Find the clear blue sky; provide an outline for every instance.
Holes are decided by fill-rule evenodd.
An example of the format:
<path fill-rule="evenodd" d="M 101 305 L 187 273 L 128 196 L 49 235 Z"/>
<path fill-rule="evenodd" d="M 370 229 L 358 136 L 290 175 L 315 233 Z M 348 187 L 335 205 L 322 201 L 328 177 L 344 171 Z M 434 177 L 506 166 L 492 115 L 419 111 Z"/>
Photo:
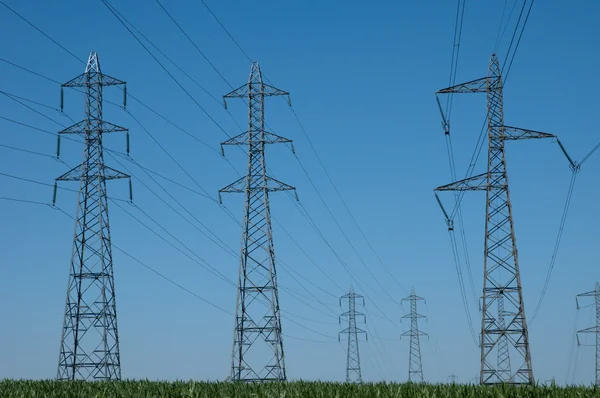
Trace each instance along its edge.
<path fill-rule="evenodd" d="M 409 324 L 398 320 L 407 311 L 396 303 L 413 287 L 428 303 L 419 310 L 430 319 L 421 326 L 431 337 L 422 341 L 424 375 L 427 381 L 445 381 L 453 371 L 463 383 L 479 375 L 479 352 L 471 339 L 462 304 L 447 230 L 431 189 L 452 181 L 434 91 L 447 86 L 457 2 L 330 1 L 260 2 L 206 0 L 209 6 L 276 87 L 291 91 L 293 106 L 344 200 L 377 253 L 403 287 L 389 277 L 352 222 L 320 166 L 293 114 L 279 98 L 267 102 L 267 123 L 277 133 L 293 139 L 298 157 L 353 245 L 347 243 L 296 160 L 286 146 L 269 146 L 266 161 L 276 177 L 297 187 L 301 202 L 333 248 L 362 281 L 353 287 L 366 296 L 369 342 L 360 345 L 364 379 L 403 381 L 407 379 L 408 341 L 397 339 Z M 62 2 L 5 0 L 7 4 L 83 60 L 97 50 L 104 73 L 128 81 L 128 91 L 211 147 L 203 146 L 130 99 L 128 109 L 204 189 L 216 198 L 217 191 L 238 176 L 216 151 L 226 136 L 172 81 L 99 0 L 75 6 Z M 509 124 L 558 134 L 574 158 L 581 159 L 600 139 L 596 117 L 600 85 L 597 80 L 600 4 L 591 0 L 564 1 L 536 1 L 505 88 L 505 121 Z M 53 378 L 56 372 L 74 221 L 50 207 L 2 200 L 0 204 L 1 303 L 0 378 Z M 223 380 L 229 372 L 234 319 L 157 276 L 114 249 L 123 378 Z M 275 252 L 287 266 L 278 268 L 287 370 L 290 379 L 345 379 L 345 349 L 337 342 L 339 301 L 353 281 L 286 194 L 273 194 Z M 593 348 L 573 346 L 573 329 L 592 326 L 591 308 L 581 309 L 576 323 L 575 294 L 591 290 L 598 279 L 598 171 L 600 155 L 585 163 L 578 180 L 559 255 L 544 305 L 529 330 L 535 378 L 542 382 L 552 377 L 564 384 L 571 353 L 578 355 L 575 382 L 590 383 L 593 377 Z M 507 156 L 527 316 L 531 316 L 541 292 L 557 232 L 571 172 L 557 145 L 551 141 L 509 142 Z M 113 243 L 191 291 L 232 313 L 235 309 L 235 290 L 168 245 L 111 202 L 110 217 Z M 207 239 L 194 219 L 180 217 L 143 186 L 143 182 L 174 207 L 178 207 L 139 167 L 120 159 L 134 175 L 134 207 L 121 206 L 156 230 L 142 209 L 199 256 L 235 281 L 239 260 Z M 118 10 L 212 95 L 218 98 L 231 90 L 154 2 L 130 1 L 118 5 Z M 0 57 L 64 83 L 84 71 L 84 66 L 0 4 Z M 246 82 L 251 64 L 199 1 L 179 0 L 164 4 L 229 83 L 236 87 Z M 483 77 L 497 37 L 504 0 L 467 3 L 456 82 Z M 131 129 L 131 157 L 141 164 L 195 190 L 200 189 L 122 109 L 105 104 L 105 119 Z M 485 114 L 485 97 L 455 96 L 452 125 L 458 173 L 463 176 Z M 237 254 L 241 230 L 212 201 L 161 179 L 160 183 L 200 221 Z M 0 90 L 58 108 L 59 86 L 0 61 Z M 50 183 L 68 168 L 56 160 L 0 147 L 0 172 Z M 469 193 L 463 207 L 468 244 L 477 294 L 481 292 L 484 194 Z M 0 144 L 54 155 L 56 138 L 0 119 Z M 231 136 L 241 131 L 220 105 L 157 54 L 193 96 Z M 0 196 L 50 203 L 52 188 L 0 176 Z M 55 132 L 63 127 L 0 95 L 0 115 Z M 83 117 L 82 95 L 66 90 L 65 112 L 75 120 Z M 81 145 L 63 140 L 62 157 L 70 166 L 81 160 Z M 57 206 L 74 215 L 76 193 L 61 190 Z M 239 219 L 243 203 L 242 196 L 226 196 L 223 202 Z M 515 14 L 497 49 L 502 63 L 516 19 Z M 246 111 L 241 101 L 228 107 L 238 124 L 245 126 Z M 116 134 L 105 138 L 106 147 L 123 152 L 126 137 Z M 246 163 L 240 151 L 228 148 L 227 157 L 240 173 Z M 127 182 L 110 183 L 109 196 L 127 199 Z M 72 122 L 53 109 L 30 105 L 65 126 Z M 280 223 L 325 273 L 319 271 L 280 227 Z M 123 95 L 115 88 L 106 90 L 105 98 L 119 103 Z M 469 302 L 476 329 L 481 321 L 469 289 Z M 316 300 L 284 268 L 292 268 L 311 282 L 300 279 Z M 358 252 L 377 280 L 370 275 L 352 248 Z M 475 171 L 485 171 L 483 155 Z M 123 170 L 109 155 L 106 163 Z"/>

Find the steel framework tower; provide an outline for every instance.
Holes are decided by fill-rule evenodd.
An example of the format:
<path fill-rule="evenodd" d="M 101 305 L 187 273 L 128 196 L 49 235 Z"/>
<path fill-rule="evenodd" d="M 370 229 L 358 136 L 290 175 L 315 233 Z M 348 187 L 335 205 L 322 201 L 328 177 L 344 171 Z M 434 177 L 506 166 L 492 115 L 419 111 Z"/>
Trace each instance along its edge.
<path fill-rule="evenodd" d="M 338 335 L 338 342 L 340 339 L 340 334 L 348 334 L 347 353 L 346 382 L 348 383 L 355 382 L 359 383 L 362 382 L 358 338 L 358 334 L 364 333 L 366 338 L 368 338 L 366 332 L 355 325 L 357 325 L 356 316 L 363 316 L 366 324 L 366 316 L 362 313 L 356 311 L 356 299 L 362 299 L 364 306 L 364 297 L 355 293 L 352 287 L 350 287 L 349 293 L 340 298 L 340 306 L 342 305 L 341 300 L 348 300 L 348 311 L 341 314 L 339 319 L 341 324 L 341 318 L 345 316 L 348 320 L 348 327 L 340 332 Z"/>
<path fill-rule="evenodd" d="M 501 380 L 510 380 L 511 375 L 510 362 L 510 357 L 508 341 L 506 334 L 502 334 L 499 339 L 497 357 L 497 366 L 498 378 Z M 500 294 L 497 299 L 498 313 L 498 325 L 500 330 L 506 330 L 506 326 L 505 317 L 507 313 L 504 308 L 504 295 Z"/>
<path fill-rule="evenodd" d="M 600 387 L 600 283 L 596 283 L 595 288 L 593 291 L 577 295 L 576 298 L 577 308 L 580 308 L 578 299 L 581 297 L 594 297 L 595 304 L 596 320 L 596 325 L 588 328 L 577 331 L 577 335 L 578 345 L 580 345 L 579 336 L 580 333 L 595 333 L 596 335 L 595 350 L 596 348 L 595 367 L 595 384 Z"/>
<path fill-rule="evenodd" d="M 128 132 L 125 128 L 104 121 L 102 117 L 102 92 L 104 86 L 125 85 L 124 81 L 102 74 L 96 52 L 91 52 L 84 73 L 61 86 L 61 110 L 63 106 L 62 87 L 82 87 L 85 91 L 85 119 L 59 132 L 59 136 L 63 134 L 81 134 L 84 139 L 84 153 L 82 163 L 59 177 L 55 181 L 78 181 L 80 185 L 73 246 L 57 376 L 61 380 L 120 380 L 121 374 L 113 266 L 106 187 L 106 180 L 125 178 L 130 176 L 104 165 L 102 135 L 112 132 Z M 56 182 L 53 201 L 56 201 Z"/>
<path fill-rule="evenodd" d="M 506 167 L 505 152 L 505 141 L 512 140 L 554 138 L 551 134 L 504 125 L 503 106 L 503 85 L 498 59 L 494 53 L 490 60 L 488 76 L 440 90 L 437 94 L 463 93 L 487 93 L 488 172 L 436 188 L 436 191 L 470 191 L 481 190 L 486 192 L 486 213 L 484 259 L 484 276 L 481 337 L 481 357 L 480 384 L 508 383 L 513 384 L 533 384 L 534 381 L 520 275 L 516 242 Z M 506 366 L 510 356 L 513 360 L 513 364 L 517 364 L 515 371 Z M 497 355 L 494 362 L 494 351 Z M 450 220 L 448 228 L 452 228 Z"/>
<path fill-rule="evenodd" d="M 402 317 L 410 319 L 411 326 L 410 331 L 402 333 L 402 336 L 410 336 L 409 368 L 409 373 L 408 377 L 409 381 L 423 382 L 422 364 L 420 346 L 420 336 L 426 336 L 427 334 L 419 329 L 418 324 L 418 319 L 426 317 L 417 312 L 417 301 L 424 301 L 425 299 L 416 295 L 413 287 L 410 295 L 401 301 L 410 301 L 410 313 Z"/>
<path fill-rule="evenodd" d="M 289 93 L 264 83 L 258 62 L 253 62 L 248 83 L 225 95 L 224 100 L 228 98 L 246 98 L 248 103 L 248 131 L 225 141 L 220 145 L 247 145 L 248 151 L 247 175 L 243 177 L 219 191 L 219 195 L 224 192 L 245 193 L 245 200 L 240 269 L 237 296 L 231 371 L 231 379 L 235 381 L 257 382 L 270 381 L 285 381 L 286 377 L 279 302 L 269 200 L 269 192 L 291 190 L 295 188 L 268 176 L 265 161 L 265 144 L 290 143 L 292 141 L 265 130 L 264 99 L 268 96 L 288 96 L 289 101 Z"/>

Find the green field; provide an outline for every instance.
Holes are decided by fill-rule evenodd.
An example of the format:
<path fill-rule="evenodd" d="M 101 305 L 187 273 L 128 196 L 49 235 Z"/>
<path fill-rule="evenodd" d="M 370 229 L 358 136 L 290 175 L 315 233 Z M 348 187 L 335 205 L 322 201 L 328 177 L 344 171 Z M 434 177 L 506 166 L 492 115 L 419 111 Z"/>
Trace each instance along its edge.
<path fill-rule="evenodd" d="M 600 388 L 588 387 L 571 387 L 563 388 L 551 386 L 529 387 L 517 387 L 506 386 L 486 387 L 462 385 L 418 385 L 404 384 L 366 383 L 359 385 L 323 382 L 300 382 L 259 384 L 243 384 L 219 382 L 154 382 L 150 381 L 96 382 L 21 381 L 0 380 L 0 398 L 58 397 L 64 398 L 101 397 L 187 397 L 191 398 L 220 397 L 284 398 L 303 397 L 317 398 L 324 397 L 332 397 L 343 398 L 347 397 L 442 398 L 477 398 L 482 397 L 498 398 L 511 397 L 515 398 L 528 397 L 550 398 L 559 397 L 596 398 L 600 397 Z"/>

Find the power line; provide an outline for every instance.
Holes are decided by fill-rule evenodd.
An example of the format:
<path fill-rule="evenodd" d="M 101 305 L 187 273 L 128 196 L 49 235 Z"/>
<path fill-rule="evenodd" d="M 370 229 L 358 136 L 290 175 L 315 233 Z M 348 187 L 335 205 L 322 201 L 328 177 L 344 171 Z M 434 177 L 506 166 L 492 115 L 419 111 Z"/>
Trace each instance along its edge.
<path fill-rule="evenodd" d="M 24 103 L 20 100 L 19 99 L 8 94 L 2 91 L 0 91 L 0 95 L 1 94 L 5 95 L 8 98 L 14 101 L 31 110 L 37 114 L 55 123 L 64 128 L 67 126 L 42 113 L 30 106 Z"/>
<path fill-rule="evenodd" d="M 7 145 L 3 144 L 0 144 L 0 147 L 2 147 L 13 150 L 36 155 L 43 157 L 47 157 L 55 160 L 57 159 L 53 156 L 46 154 L 38 152 L 20 148 Z"/>
<path fill-rule="evenodd" d="M 523 13 L 527 0 L 524 0 L 523 4 L 515 30 L 511 39 L 511 42 L 509 46 L 505 60 L 505 64 L 504 64 L 502 69 L 503 81 L 506 85 L 507 78 L 512 66 L 515 57 L 520 43 L 522 38 L 523 33 L 527 24 L 530 14 L 532 8 L 535 0 L 531 0 L 525 19 L 523 24 L 514 50 L 509 64 L 506 73 L 504 73 L 504 67 L 508 59 L 508 55 L 512 46 L 513 41 L 519 25 L 519 22 Z"/>
<path fill-rule="evenodd" d="M 507 6 L 507 0 L 505 0 L 502 13 L 501 19 L 497 33 L 496 40 L 494 48 L 494 52 L 497 52 L 498 47 L 508 27 L 513 14 L 517 4 L 519 0 L 513 0 L 513 5 L 507 19 L 506 20 L 506 24 L 504 25 L 504 29 L 502 29 L 504 18 Z"/>
<path fill-rule="evenodd" d="M 195 297 L 200 300 L 213 307 L 229 315 L 233 314 L 214 303 L 200 296 L 186 288 L 172 279 L 166 276 L 148 265 L 113 243 L 112 242 L 112 247 L 118 250 L 125 255 L 133 260 L 137 263 L 155 274 L 160 277 L 164 280 L 170 283 Z M 68 217 L 74 220 L 74 217 L 69 214 L 59 207 L 55 205 L 51 207 L 58 210 Z"/>
<path fill-rule="evenodd" d="M 229 86 L 232 90 L 234 88 L 215 66 L 195 43 L 185 31 L 181 26 L 172 16 L 160 2 L 159 0 L 155 0 L 156 2 L 165 13 L 177 27 L 182 33 L 213 69 Z"/>
<path fill-rule="evenodd" d="M 219 19 L 208 6 L 204 0 L 201 0 L 202 3 L 209 12 L 218 23 L 221 27 L 235 44 L 241 52 L 245 55 L 247 59 L 251 62 L 253 61 L 252 59 L 245 51 L 231 34 L 221 22 Z"/>
<path fill-rule="evenodd" d="M 165 204 L 193 227 L 226 252 L 233 257 L 237 259 L 237 254 L 205 225 L 199 220 L 184 206 L 160 184 L 156 180 L 146 173 L 163 191 L 182 208 L 197 222 L 209 232 L 214 238 L 210 237 L 203 231 L 199 229 L 187 218 L 169 204 L 155 192 L 146 184 L 137 177 L 119 161 L 113 157 L 116 162 L 141 183 L 145 187 L 156 196 Z M 290 277 L 305 290 L 318 302 L 331 311 L 330 309 L 296 278 L 290 274 Z M 177 240 L 181 245 L 185 247 L 184 245 L 161 225 L 144 212 L 139 207 L 137 208 L 173 238 Z M 283 268 L 289 271 L 293 271 L 293 268 L 289 266 L 280 259 L 278 260 L 287 268 Z M 309 306 L 314 309 L 310 304 L 298 299 L 302 303 Z M 288 289 L 291 295 L 295 293 Z M 227 280 L 235 286 L 234 282 Z M 185 248 L 192 253 L 191 249 Z M 310 282 L 315 286 L 314 282 Z M 320 290 L 326 291 L 325 290 L 320 288 Z"/>
<path fill-rule="evenodd" d="M 101 0 L 102 2 L 109 10 L 135 39 L 148 53 L 159 65 L 167 74 L 187 95 L 208 118 L 226 135 L 230 138 L 231 137 L 226 131 L 206 110 L 189 92 L 171 73 L 146 46 L 135 34 L 119 16 L 112 7 L 106 0 Z"/>
<path fill-rule="evenodd" d="M 158 60 L 137 37 L 124 23 L 119 17 L 115 15 L 115 16 L 134 37 L 146 50 L 159 64 L 176 82 L 188 95 L 199 107 L 199 105 L 197 102 L 183 87 L 168 71 Z M 221 126 L 211 117 L 207 114 L 212 121 L 228 136 L 229 136 Z M 107 7 L 112 12 L 111 6 L 110 6 L 103 0 L 103 2 Z M 200 108 L 206 113 L 202 107 Z M 391 320 L 389 321 L 394 323 Z M 115 13 L 113 12 L 113 16 Z"/>
<path fill-rule="evenodd" d="M 548 288 L 553 269 L 555 265 L 566 221 L 571 202 L 578 170 L 575 170 L 572 175 L 570 182 L 566 199 L 561 218 L 557 236 L 553 250 L 549 267 L 541 294 L 531 319 L 530 324 L 535 320 L 543 302 L 546 292 Z"/>
<path fill-rule="evenodd" d="M 353 222 L 377 258 L 380 263 L 402 290 L 406 290 L 398 281 L 385 265 L 358 224 L 341 195 L 324 165 L 298 116 L 294 109 L 290 105 L 290 109 L 294 115 L 310 145 L 338 196 L 346 210 L 349 214 Z M 396 302 L 375 276 L 358 253 L 339 224 L 337 220 L 325 202 L 316 186 L 308 174 L 300 159 L 296 155 L 296 158 L 307 177 L 336 224 L 361 262 L 377 283 L 393 302 Z M 204 1 L 203 3 L 207 9 L 240 50 L 244 53 L 249 60 L 251 59 L 229 32 Z M 352 278 L 358 284 L 354 277 L 350 272 L 347 266 L 335 252 L 336 257 L 341 263 Z M 333 250 L 322 233 L 318 231 L 319 236 L 325 240 L 328 247 Z M 313 221 L 308 223 L 314 228 L 318 229 Z M 269 80 L 265 77 L 267 81 Z"/>
<path fill-rule="evenodd" d="M 9 61 L 3 60 L 4 61 L 21 69 L 36 75 L 41 77 L 46 78 L 46 79 L 56 83 L 60 83 L 59 82 L 53 79 L 48 78 L 36 72 L 34 72 L 26 68 L 21 67 Z M 170 73 L 164 67 L 154 56 L 139 40 L 118 17 L 117 18 L 136 39 L 150 54 L 163 68 L 170 76 Z M 157 112 L 153 110 L 138 99 L 136 100 L 139 102 L 147 108 L 154 112 L 155 113 L 160 116 L 164 119 L 168 121 L 168 119 L 167 119 L 162 116 Z M 179 83 L 176 79 L 174 79 L 180 86 L 190 97 L 198 105 L 199 105 L 194 99 Z M 211 120 L 217 124 L 225 134 L 229 136 L 225 131 L 219 124 L 214 121 L 211 116 L 207 114 Z M 46 132 L 45 130 L 35 128 L 35 127 L 23 124 L 23 123 L 18 122 L 16 123 L 20 124 L 36 129 L 36 130 Z M 64 47 L 51 38 L 45 34 L 44 35 L 46 36 L 61 47 L 61 48 L 65 49 Z M 112 12 L 112 9 L 103 1 L 103 2 Z M 183 131 L 183 129 L 179 128 L 179 129 Z M 135 120 L 137 121 L 138 120 L 134 118 L 134 120 Z M 174 125 L 175 124 L 171 122 L 171 124 L 172 124 Z M 5 118 L 3 118 L 7 120 L 9 119 Z M 35 28 L 39 30 L 37 27 Z M 47 132 L 51 134 L 53 133 Z M 129 114 L 132 116 L 134 115 Z M 132 95 L 130 94 L 129 94 L 130 96 Z M 202 106 L 201 109 L 203 109 Z"/>
<path fill-rule="evenodd" d="M 54 81 L 55 80 L 46 77 L 35 72 L 34 72 L 22 67 L 19 67 L 22 69 L 42 77 L 44 77 L 52 81 Z M 162 117 L 162 116 L 155 111 L 150 108 L 146 105 L 142 103 L 139 99 L 137 99 L 130 94 L 128 95 L 135 99 L 147 108 L 151 110 L 158 115 Z M 206 191 L 190 176 L 189 176 L 189 172 L 188 174 L 185 170 L 183 170 L 205 193 Z M 130 112 L 130 114 L 139 125 L 145 130 L 145 129 L 141 124 L 137 118 L 133 117 L 133 116 Z M 232 217 L 231 213 L 225 208 L 223 208 L 230 217 Z M 165 151 L 169 156 L 168 151 L 167 153 L 165 149 Z M 138 41 L 139 43 L 139 38 L 138 40 L 136 36 L 136 38 Z M 140 43 L 144 47 L 142 43 Z M 121 23 L 123 23 L 122 20 Z M 164 116 L 163 119 L 165 119 Z M 172 121 L 171 124 L 173 124 Z M 160 143 L 159 146 L 161 146 Z M 126 25 L 125 27 L 127 28 Z M 146 49 L 148 52 L 147 48 Z M 151 52 L 150 54 L 152 55 Z M 167 118 L 166 120 L 168 121 Z M 133 36 L 135 37 L 135 35 Z M 16 65 L 15 63 L 14 65 Z M 175 127 L 177 127 L 176 125 Z M 164 146 L 163 149 L 164 150 Z M 131 31 L 130 32 L 131 34 Z M 160 62 L 159 63 L 160 65 Z M 162 67 L 162 64 L 161 65 Z M 164 70 L 164 67 L 163 68 Z"/>
<path fill-rule="evenodd" d="M 27 200 L 23 199 L 15 198 L 0 196 L 0 200 L 12 201 L 17 202 L 23 203 L 40 205 L 51 206 L 51 204 L 42 202 Z"/>
<path fill-rule="evenodd" d="M 448 82 L 449 88 L 455 85 L 457 73 L 463 25 L 465 12 L 466 0 L 458 0 L 457 3 L 454 32 L 451 61 Z M 453 93 L 447 96 L 445 117 L 442 113 L 444 122 L 445 138 L 450 169 L 452 180 L 457 181 L 455 160 L 452 142 L 452 136 L 450 133 L 450 122 L 454 95 Z M 467 242 L 461 206 L 457 204 L 458 227 L 460 234 L 460 238 L 464 255 L 464 259 L 475 304 L 477 304 L 476 291 L 473 279 Z M 458 253 L 458 247 L 453 228 L 450 232 L 450 239 L 453 246 L 455 264 L 459 281 L 463 303 L 467 316 L 472 335 L 474 336 L 467 300 L 461 268 L 460 257 Z M 460 203 L 460 192 L 454 192 L 456 202 Z"/>
<path fill-rule="evenodd" d="M 0 61 L 4 62 L 17 68 L 25 71 L 29 73 L 37 76 L 57 84 L 62 84 L 58 81 L 38 73 L 26 68 L 7 60 L 3 58 L 0 58 Z"/>
<path fill-rule="evenodd" d="M 63 112 L 62 112 L 57 108 L 29 99 L 13 94 L 3 91 L 0 90 L 0 93 L 4 94 L 4 95 L 18 99 L 38 105 L 44 107 L 48 109 L 54 110 L 58 112 L 63 116 L 69 118 L 74 124 L 75 122 L 70 116 Z"/>
<path fill-rule="evenodd" d="M 81 59 L 48 35 L 40 29 L 34 24 L 32 23 L 2 1 L 0 1 L 0 4 L 4 5 L 7 8 L 16 15 L 44 36 L 69 54 L 74 58 L 85 65 L 87 63 Z"/>

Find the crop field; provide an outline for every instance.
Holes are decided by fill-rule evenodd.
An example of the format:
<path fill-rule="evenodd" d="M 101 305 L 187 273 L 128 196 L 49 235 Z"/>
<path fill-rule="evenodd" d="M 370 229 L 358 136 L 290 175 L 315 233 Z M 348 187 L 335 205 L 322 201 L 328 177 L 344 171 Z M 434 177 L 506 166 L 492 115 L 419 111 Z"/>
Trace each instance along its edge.
<path fill-rule="evenodd" d="M 348 397 L 415 398 L 522 398 L 529 397 L 550 398 L 559 397 L 572 398 L 600 397 L 600 387 L 561 387 L 553 386 L 519 387 L 505 386 L 485 387 L 469 385 L 445 385 L 378 383 L 349 384 L 325 382 L 301 382 L 254 384 L 242 384 L 222 382 L 161 382 L 143 381 L 97 382 L 22 381 L 2 380 L 0 384 L 0 397 L 4 398 L 57 397 L 65 398 L 102 397 L 146 397 L 178 397 L 201 398 L 209 397 L 224 398 L 279 398 L 308 397 L 313 398 L 328 397 L 343 398 Z"/>

